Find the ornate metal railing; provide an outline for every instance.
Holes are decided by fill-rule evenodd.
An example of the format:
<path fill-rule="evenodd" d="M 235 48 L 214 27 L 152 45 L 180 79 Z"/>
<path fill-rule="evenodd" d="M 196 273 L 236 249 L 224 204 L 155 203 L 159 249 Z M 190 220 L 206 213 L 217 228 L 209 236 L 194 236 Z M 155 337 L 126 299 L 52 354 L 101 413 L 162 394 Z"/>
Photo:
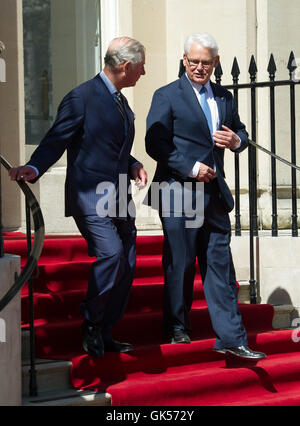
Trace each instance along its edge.
<path fill-rule="evenodd" d="M 26 283 L 28 283 L 29 292 L 30 320 L 30 356 L 31 360 L 30 367 L 30 395 L 33 396 L 37 395 L 37 388 L 35 362 L 34 316 L 33 301 L 33 286 L 32 281 L 33 275 L 37 269 L 39 257 L 42 251 L 45 231 L 44 226 L 44 222 L 41 210 L 37 201 L 33 193 L 24 181 L 17 181 L 17 183 L 24 194 L 26 199 L 26 217 L 27 239 L 27 249 L 28 255 L 26 264 L 23 268 L 19 276 L 16 276 L 15 281 L 12 286 L 0 301 L 0 313 L 19 292 Z M 0 162 L 8 171 L 11 167 L 10 165 L 0 154 Z M 33 245 L 31 242 L 31 213 L 33 218 L 34 228 L 34 236 Z"/>

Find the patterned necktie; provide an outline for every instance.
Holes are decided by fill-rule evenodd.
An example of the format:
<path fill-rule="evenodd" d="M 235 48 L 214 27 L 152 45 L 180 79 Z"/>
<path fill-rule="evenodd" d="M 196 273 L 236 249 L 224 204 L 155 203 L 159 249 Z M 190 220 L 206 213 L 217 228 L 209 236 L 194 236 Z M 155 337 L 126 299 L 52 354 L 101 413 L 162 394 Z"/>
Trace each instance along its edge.
<path fill-rule="evenodd" d="M 118 107 L 123 119 L 124 122 L 125 120 L 125 111 L 124 102 L 122 96 L 123 95 L 119 92 L 116 92 L 114 95 L 114 97 Z"/>
<path fill-rule="evenodd" d="M 206 117 L 207 121 L 210 130 L 211 136 L 213 133 L 213 128 L 211 112 L 207 101 L 206 94 L 206 88 L 203 86 L 200 91 L 200 103 L 203 111 Z"/>

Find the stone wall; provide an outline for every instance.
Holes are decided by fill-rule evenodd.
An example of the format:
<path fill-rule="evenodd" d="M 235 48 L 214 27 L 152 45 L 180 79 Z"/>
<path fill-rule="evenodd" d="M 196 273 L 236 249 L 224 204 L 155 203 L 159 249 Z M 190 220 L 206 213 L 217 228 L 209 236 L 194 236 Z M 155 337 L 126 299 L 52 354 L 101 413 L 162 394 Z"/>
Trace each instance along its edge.
<path fill-rule="evenodd" d="M 0 406 L 17 406 L 21 405 L 21 319 L 21 312 L 20 295 L 18 294 L 0 313 L 0 375 L 1 379 L 0 394 Z M 15 273 L 20 273 L 20 257 L 11 255 L 5 255 L 5 257 L 0 259 L 0 301 L 14 283 L 15 277 Z"/>

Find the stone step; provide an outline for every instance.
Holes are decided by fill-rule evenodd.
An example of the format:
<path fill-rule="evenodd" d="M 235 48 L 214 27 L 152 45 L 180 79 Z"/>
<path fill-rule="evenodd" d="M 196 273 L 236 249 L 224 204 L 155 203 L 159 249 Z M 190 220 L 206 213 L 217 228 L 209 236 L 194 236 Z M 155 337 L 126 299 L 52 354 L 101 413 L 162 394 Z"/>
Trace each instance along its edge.
<path fill-rule="evenodd" d="M 42 392 L 36 397 L 23 397 L 22 406 L 88 406 L 111 406 L 111 395 L 107 393 L 99 393 L 84 391 L 79 391 L 71 389 L 70 390 L 58 391 Z"/>
<path fill-rule="evenodd" d="M 53 392 L 71 389 L 70 382 L 70 371 L 72 363 L 68 361 L 64 361 L 44 360 L 37 359 L 35 364 L 36 374 L 36 378 L 38 386 L 38 391 L 42 393 L 48 392 L 52 391 Z M 30 366 L 27 362 L 23 362 L 22 371 L 22 393 L 24 397 L 29 396 Z"/>
<path fill-rule="evenodd" d="M 272 324 L 275 329 L 292 328 L 292 322 L 295 317 L 298 317 L 298 311 L 291 305 L 277 305 L 279 306 L 274 306 L 274 313 L 273 324 Z"/>
<path fill-rule="evenodd" d="M 239 303 L 250 303 L 250 286 L 249 281 L 239 281 L 239 286 L 238 299 Z"/>
<path fill-rule="evenodd" d="M 27 406 L 106 406 L 111 404 L 111 396 L 107 393 L 99 393 L 88 391 L 79 391 L 72 388 L 70 384 L 70 374 L 71 362 L 65 361 L 42 360 L 37 359 L 35 364 L 38 396 L 34 397 L 29 395 L 30 366 L 27 362 L 23 362 L 22 371 L 22 405 Z"/>

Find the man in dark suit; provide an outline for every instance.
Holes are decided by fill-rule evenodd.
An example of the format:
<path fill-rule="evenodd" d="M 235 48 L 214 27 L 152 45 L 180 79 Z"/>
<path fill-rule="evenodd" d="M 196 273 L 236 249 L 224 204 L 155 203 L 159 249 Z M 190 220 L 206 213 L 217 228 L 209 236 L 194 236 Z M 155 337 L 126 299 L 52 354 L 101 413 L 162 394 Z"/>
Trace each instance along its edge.
<path fill-rule="evenodd" d="M 94 78 L 77 87 L 67 94 L 60 104 L 55 122 L 26 165 L 11 169 L 10 174 L 12 180 L 24 179 L 34 182 L 42 176 L 62 155 L 67 149 L 67 170 L 65 186 L 65 208 L 66 216 L 73 216 L 80 231 L 88 244 L 89 256 L 97 256 L 97 261 L 92 264 L 91 269 L 86 300 L 81 304 L 85 319 L 82 328 L 84 349 L 93 356 L 102 356 L 105 351 L 124 352 L 133 349 L 130 344 L 117 342 L 113 339 L 110 329 L 123 317 L 134 275 L 136 262 L 136 230 L 133 216 L 127 208 L 131 200 L 129 188 L 131 178 L 142 188 L 147 182 L 147 175 L 142 164 L 130 155 L 134 137 L 134 115 L 120 89 L 133 86 L 144 73 L 145 53 L 144 47 L 137 41 L 128 37 L 122 37 L 113 40 L 106 53 L 104 70 Z M 108 203 L 110 208 L 104 209 Z"/>
<path fill-rule="evenodd" d="M 238 153 L 248 147 L 248 135 L 237 113 L 231 93 L 220 86 L 210 82 L 210 78 L 219 61 L 218 47 L 213 37 L 207 34 L 194 34 L 186 40 L 183 59 L 186 72 L 180 79 L 157 90 L 154 95 L 147 120 L 146 147 L 147 153 L 158 163 L 152 185 L 159 183 L 159 203 L 154 203 L 153 190 L 150 190 L 152 208 L 158 208 L 164 232 L 163 264 L 165 272 L 164 303 L 164 324 L 170 343 L 189 343 L 190 324 L 189 315 L 193 299 L 193 286 L 195 274 L 195 259 L 198 258 L 207 303 L 213 327 L 216 334 L 215 350 L 224 353 L 228 352 L 243 358 L 259 359 L 264 358 L 264 354 L 252 351 L 247 345 L 247 336 L 238 307 L 236 281 L 230 248 L 230 237 L 231 233 L 229 214 L 234 205 L 233 197 L 226 183 L 223 166 L 225 148 Z"/>

